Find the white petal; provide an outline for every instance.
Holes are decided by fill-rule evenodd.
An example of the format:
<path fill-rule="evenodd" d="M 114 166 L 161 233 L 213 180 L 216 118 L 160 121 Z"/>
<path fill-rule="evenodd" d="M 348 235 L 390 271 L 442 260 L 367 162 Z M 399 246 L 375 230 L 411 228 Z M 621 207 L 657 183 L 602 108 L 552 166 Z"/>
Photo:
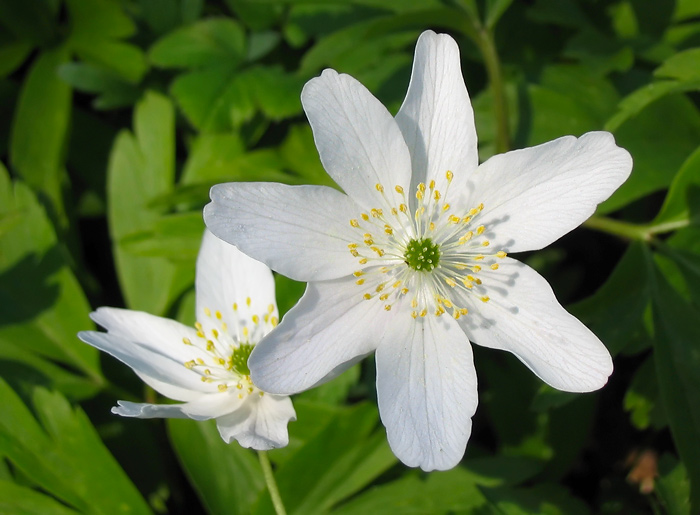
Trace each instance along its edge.
<path fill-rule="evenodd" d="M 383 335 L 387 322 L 394 313 L 387 313 L 378 302 L 363 300 L 364 291 L 354 283 L 355 277 L 346 278 L 309 284 L 304 295 L 296 306 L 286 314 L 280 325 L 260 342 L 253 351 L 249 360 L 252 380 L 263 391 L 279 394 L 292 394 L 305 390 L 317 384 L 337 368 L 373 351 Z"/>
<path fill-rule="evenodd" d="M 477 384 L 471 348 L 466 335 L 451 316 L 439 317 L 429 316 L 396 324 L 396 331 L 379 346 L 376 353 L 378 402 L 382 422 L 386 426 L 389 444 L 398 458 L 408 466 L 419 466 L 426 471 L 451 469 L 462 459 L 471 431 L 471 419 L 478 403 Z"/>
<path fill-rule="evenodd" d="M 115 357 L 133 369 L 141 379 L 163 395 L 176 400 L 188 401 L 199 396 L 201 392 L 217 391 L 214 385 L 202 382 L 199 375 L 183 366 L 186 360 L 180 360 L 161 350 L 135 342 L 114 334 L 92 331 L 86 331 L 77 334 L 81 340 Z"/>
<path fill-rule="evenodd" d="M 196 420 L 206 420 L 221 417 L 229 414 L 240 408 L 243 404 L 245 399 L 239 399 L 237 390 L 234 387 L 225 392 L 211 393 L 207 395 L 203 395 L 196 399 L 183 405 L 182 408 L 183 413 L 189 417 Z"/>
<path fill-rule="evenodd" d="M 278 316 L 275 298 L 275 285 L 272 273 L 266 265 L 245 255 L 234 246 L 216 237 L 210 231 L 205 231 L 197 261 L 196 288 L 197 319 L 203 324 L 205 331 L 214 327 L 220 327 L 217 311 L 221 314 L 221 320 L 231 328 L 246 321 L 248 326 L 254 326 L 250 321 L 254 314 L 262 319 L 264 315 Z M 237 307 L 235 314 L 233 308 L 234 303 Z"/>
<path fill-rule="evenodd" d="M 183 404 L 168 404 L 160 405 L 141 403 L 136 403 L 119 400 L 117 406 L 113 407 L 111 411 L 115 414 L 126 417 L 132 417 L 145 419 L 158 418 L 188 418 L 182 411 Z"/>
<path fill-rule="evenodd" d="M 242 408 L 226 416 L 217 419 L 217 425 L 222 439 L 228 443 L 234 438 L 242 447 L 260 450 L 267 450 L 286 446 L 289 441 L 287 425 L 289 421 L 297 419 L 290 397 L 265 394 L 261 397 L 255 398 L 251 397 Z"/>
<path fill-rule="evenodd" d="M 572 392 L 586 392 L 598 389 L 605 385 L 613 367 L 610 354 L 598 338 L 577 319 L 566 311 L 557 301 L 547 281 L 531 268 L 517 261 L 507 258 L 502 260 L 498 271 L 484 270 L 480 275 L 490 300 L 486 303 L 477 300 L 467 315 L 459 320 L 471 340 L 480 345 L 512 352 L 539 377 L 554 388 Z"/>
<path fill-rule="evenodd" d="M 328 173 L 354 201 L 366 209 L 383 207 L 384 202 L 376 187 L 378 183 L 388 188 L 394 188 L 397 184 L 406 189 L 410 186 L 411 164 L 408 149 L 395 120 L 383 105 L 360 83 L 350 76 L 326 68 L 321 76 L 308 81 L 301 94 L 302 103 L 312 128 L 322 164 Z"/>
<path fill-rule="evenodd" d="M 290 186 L 272 183 L 228 183 L 214 186 L 211 191 L 212 202 L 205 207 L 204 214 L 205 222 L 213 234 L 238 248 L 253 258 L 263 262 L 276 271 L 300 281 L 332 279 L 350 274 L 356 267 L 356 262 L 349 252 L 347 244 L 354 240 L 350 220 L 359 216 L 360 208 L 347 196 L 331 188 L 318 186 Z"/>
<path fill-rule="evenodd" d="M 420 181 L 428 185 L 431 180 L 435 180 L 437 189 L 444 193 L 446 185 L 446 171 L 453 171 L 454 177 L 451 187 L 457 191 L 464 191 L 468 180 L 478 165 L 477 138 L 472 107 L 462 76 L 459 49 L 455 41 L 448 35 L 425 31 L 419 38 L 416 46 L 411 79 L 406 98 L 397 115 L 396 120 L 411 153 L 413 172 L 412 191 Z"/>
<path fill-rule="evenodd" d="M 481 165 L 472 177 L 476 187 L 468 202 L 467 209 L 483 202 L 484 208 L 478 222 L 487 226 L 489 239 L 500 249 L 515 252 L 540 249 L 572 230 L 593 214 L 597 205 L 609 197 L 628 177 L 632 168 L 632 159 L 627 151 L 616 146 L 612 134 L 605 132 L 590 132 L 577 139 L 570 135 L 538 146 L 510 152 L 493 157 Z"/>

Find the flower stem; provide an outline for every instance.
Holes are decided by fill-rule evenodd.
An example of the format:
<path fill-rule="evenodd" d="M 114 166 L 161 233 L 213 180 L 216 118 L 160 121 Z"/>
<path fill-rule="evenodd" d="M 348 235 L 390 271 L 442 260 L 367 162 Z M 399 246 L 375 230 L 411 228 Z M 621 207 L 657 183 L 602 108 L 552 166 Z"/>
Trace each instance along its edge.
<path fill-rule="evenodd" d="M 267 486 L 275 511 L 277 515 L 286 515 L 286 511 L 280 495 L 278 487 L 276 483 L 267 452 L 268 451 L 257 451 Z"/>
<path fill-rule="evenodd" d="M 690 225 L 690 220 L 686 219 L 670 222 L 662 223 L 654 225 L 650 224 L 635 224 L 594 215 L 582 224 L 585 227 L 618 236 L 624 239 L 641 241 L 649 243 L 653 241 L 655 235 L 671 232 L 686 227 Z"/>

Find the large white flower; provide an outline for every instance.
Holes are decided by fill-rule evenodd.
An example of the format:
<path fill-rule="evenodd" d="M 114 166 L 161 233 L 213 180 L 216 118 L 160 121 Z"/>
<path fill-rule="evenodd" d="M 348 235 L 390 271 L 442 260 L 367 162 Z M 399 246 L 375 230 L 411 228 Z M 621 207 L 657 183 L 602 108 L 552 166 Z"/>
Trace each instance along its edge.
<path fill-rule="evenodd" d="M 357 80 L 329 69 L 305 85 L 301 98 L 325 169 L 345 193 L 326 187 L 252 183 L 221 184 L 211 189 L 212 203 L 205 208 L 205 221 L 212 232 L 292 279 L 309 282 L 305 295 L 253 352 L 250 362 L 253 380 L 264 389 L 279 393 L 299 392 L 333 376 L 372 351 L 376 351 L 378 407 L 393 451 L 405 464 L 429 470 L 452 468 L 463 456 L 477 402 L 477 382 L 469 340 L 483 346 L 511 351 L 545 382 L 563 391 L 584 392 L 602 388 L 613 369 L 610 354 L 596 336 L 560 306 L 547 282 L 530 268 L 505 254 L 542 248 L 581 224 L 631 173 L 631 155 L 616 146 L 610 133 L 594 132 L 496 156 L 478 166 L 477 141 L 471 104 L 462 78 L 457 44 L 448 36 L 425 31 L 418 40 L 410 85 L 403 105 L 395 118 Z"/>
<path fill-rule="evenodd" d="M 184 403 L 157 405 L 119 401 L 111 412 L 127 417 L 150 418 L 191 418 L 197 420 L 215 419 L 222 438 L 228 443 L 235 438 L 242 446 L 262 450 L 286 446 L 288 442 L 287 423 L 295 418 L 295 412 L 289 397 L 264 393 L 251 381 L 247 362 L 254 345 L 277 325 L 277 311 L 272 273 L 265 265 L 250 258 L 206 230 L 197 261 L 196 286 L 196 308 L 198 321 L 193 328 L 172 320 L 137 311 L 103 307 L 91 314 L 94 321 L 106 329 L 107 333 L 89 331 L 78 333 L 81 340 L 115 357 L 131 367 L 144 382 L 163 395 Z"/>

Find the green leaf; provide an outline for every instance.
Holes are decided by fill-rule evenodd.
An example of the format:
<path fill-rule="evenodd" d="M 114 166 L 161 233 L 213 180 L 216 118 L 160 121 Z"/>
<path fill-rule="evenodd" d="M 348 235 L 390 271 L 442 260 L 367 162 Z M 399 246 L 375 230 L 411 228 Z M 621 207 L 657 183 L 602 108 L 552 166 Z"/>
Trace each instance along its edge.
<path fill-rule="evenodd" d="M 667 195 L 659 213 L 652 223 L 655 225 L 692 219 L 691 212 L 692 207 L 690 195 L 693 189 L 700 189 L 700 146 L 695 151 L 683 164 L 675 176 L 671 184 Z M 696 223 L 700 223 L 700 218 L 692 221 Z"/>
<path fill-rule="evenodd" d="M 138 99 L 141 93 L 137 87 L 123 80 L 117 75 L 101 67 L 85 63 L 72 62 L 61 65 L 58 70 L 59 76 L 66 82 L 78 90 L 91 93 L 98 93 L 99 95 L 93 102 L 93 106 L 97 109 L 110 109 L 134 104 Z"/>
<path fill-rule="evenodd" d="M 240 25 L 230 18 L 212 18 L 199 21 L 195 24 L 177 29 L 157 41 L 150 49 L 149 56 L 151 62 L 157 66 L 165 68 L 189 68 L 206 67 L 224 62 L 229 67 L 234 68 L 242 61 L 245 51 L 245 35 Z"/>
<path fill-rule="evenodd" d="M 700 448 L 697 444 L 700 439 L 700 361 L 700 327 L 697 323 L 700 312 L 692 307 L 672 288 L 659 270 L 650 261 L 653 293 L 652 301 L 654 322 L 654 357 L 661 396 L 676 447 L 687 468 L 691 484 L 691 512 L 697 512 L 700 508 Z"/>
<path fill-rule="evenodd" d="M 72 30 L 69 37 L 68 44 L 82 59 L 103 67 L 116 73 L 128 82 L 138 83 L 146 72 L 147 66 L 145 55 L 139 47 L 118 40 L 133 35 L 135 28 L 133 22 L 123 11 L 120 3 L 112 0 L 66 0 L 72 23 Z"/>
<path fill-rule="evenodd" d="M 655 491 L 665 510 L 668 515 L 691 515 L 690 502 L 690 483 L 688 479 L 686 468 L 683 463 L 668 455 L 663 455 L 659 461 L 659 477 L 656 482 Z"/>
<path fill-rule="evenodd" d="M 204 228 L 201 210 L 194 212 L 180 213 L 171 215 L 158 219 L 151 229 L 130 234 L 122 238 L 121 247 L 124 251 L 137 256 L 164 258 L 174 262 L 183 262 L 183 264 L 193 268 L 198 254 Z"/>
<path fill-rule="evenodd" d="M 41 0 L 4 0 L 0 5 L 0 24 L 4 27 L 18 39 L 27 40 L 36 45 L 45 46 L 55 42 L 58 30 L 55 10 L 51 8 L 48 2 Z"/>
<path fill-rule="evenodd" d="M 23 41 L 14 41 L 0 45 L 0 78 L 4 78 L 10 74 L 25 61 L 32 49 L 32 45 L 30 43 Z"/>
<path fill-rule="evenodd" d="M 540 483 L 530 488 L 511 489 L 507 488 L 482 489 L 482 493 L 488 499 L 490 506 L 481 513 L 499 515 L 584 515 L 590 513 L 584 502 L 571 496 L 563 487 L 555 484 Z"/>
<path fill-rule="evenodd" d="M 0 480 L 0 513 L 19 515 L 34 515 L 38 514 L 47 515 L 77 515 L 78 513 L 48 496 L 26 487 L 15 484 L 5 480 Z"/>
<path fill-rule="evenodd" d="M 487 28 L 492 29 L 495 27 L 501 17 L 510 6 L 514 0 L 488 0 L 486 8 L 486 20 L 485 24 Z"/>
<path fill-rule="evenodd" d="M 700 48 L 693 48 L 675 54 L 668 59 L 658 68 L 654 72 L 655 77 L 674 79 L 681 81 L 700 81 Z"/>
<path fill-rule="evenodd" d="M 227 445 L 218 433 L 215 421 L 168 420 L 168 431 L 170 440 L 187 475 L 209 513 L 216 514 L 250 514 L 253 504 L 264 487 L 264 481 L 259 463 L 251 450 L 241 448 L 236 441 Z"/>
<path fill-rule="evenodd" d="M 651 427 L 661 430 L 667 423 L 659 397 L 659 390 L 654 365 L 653 357 L 648 357 L 637 370 L 624 398 L 624 409 L 630 412 L 630 418 L 633 425 L 640 430 L 645 430 Z"/>
<path fill-rule="evenodd" d="M 333 506 L 366 486 L 395 463 L 396 459 L 388 446 L 384 430 L 375 430 L 378 420 L 376 407 L 365 403 L 337 410 L 335 416 L 312 438 L 305 443 L 290 457 L 278 466 L 275 476 L 286 507 L 290 513 L 302 514 L 329 510 Z M 268 513 L 272 508 L 269 496 L 263 495 L 255 513 Z M 303 417 L 297 402 L 298 418 Z M 303 475 L 298 474 L 300 470 L 304 471 Z M 274 453 L 270 456 L 274 461 Z"/>
<path fill-rule="evenodd" d="M 30 186 L 48 197 L 63 226 L 65 224 L 62 190 L 66 177 L 63 167 L 71 109 L 71 88 L 58 77 L 57 68 L 68 59 L 67 49 L 60 48 L 42 53 L 34 62 L 23 85 L 13 121 L 10 143 L 10 161 L 13 168 Z"/>
<path fill-rule="evenodd" d="M 0 378 L 0 395 L 3 399 L 3 416 L 0 420 L 0 452 L 5 456 L 35 484 L 82 512 L 110 515 L 120 513 L 150 513 L 148 506 L 104 445 L 84 413 L 79 409 L 74 410 L 60 394 L 37 389 L 34 395 L 34 406 L 41 426 L 13 390 Z"/>
<path fill-rule="evenodd" d="M 648 277 L 639 271 L 645 269 L 644 245 L 634 242 L 623 256 L 604 285 L 592 296 L 570 307 L 572 313 L 583 321 L 603 342 L 614 356 L 624 350 L 636 349 L 648 345 L 649 339 L 644 326 L 643 318 L 650 301 L 650 288 Z"/>
<path fill-rule="evenodd" d="M 617 144 L 630 152 L 634 161 L 634 167 L 630 177 L 610 198 L 599 206 L 598 213 L 608 213 L 648 194 L 667 187 L 672 181 L 676 172 L 691 153 L 695 151 L 700 140 L 700 114 L 692 102 L 682 95 L 665 96 L 652 104 L 635 117 L 631 118 L 618 128 L 615 133 Z M 659 123 L 659 120 L 673 119 L 673 123 Z"/>
<path fill-rule="evenodd" d="M 0 312 L 0 358 L 32 364 L 32 359 L 43 357 L 58 362 L 72 370 L 78 370 L 87 375 L 97 386 L 103 382 L 99 367 L 98 352 L 82 343 L 76 337 L 77 332 L 93 326 L 88 316 L 90 307 L 76 279 L 68 267 L 66 258 L 59 248 L 56 234 L 42 207 L 29 189 L 20 182 L 12 183 L 4 167 L 0 163 L 0 215 L 21 213 L 21 219 L 8 228 L 0 239 L 0 297 L 3 308 Z M 64 382 L 68 372 L 59 370 L 61 379 L 40 363 L 47 363 L 40 358 L 36 364 L 55 381 Z"/>
<path fill-rule="evenodd" d="M 181 0 L 174 2 L 171 0 L 139 0 L 141 12 L 141 16 L 154 32 L 159 35 L 163 34 L 176 28 L 181 25 L 189 24 L 200 18 L 203 7 L 204 0 Z"/>
<path fill-rule="evenodd" d="M 162 315 L 176 296 L 191 282 L 193 270 L 182 270 L 165 259 L 136 256 L 123 248 L 122 239 L 137 232 L 151 229 L 161 215 L 147 206 L 154 197 L 173 191 L 175 146 L 174 136 L 174 111 L 169 100 L 155 93 L 148 93 L 136 107 L 134 121 L 134 134 L 122 131 L 116 139 L 110 158 L 108 173 L 108 216 L 119 279 L 128 307 Z"/>

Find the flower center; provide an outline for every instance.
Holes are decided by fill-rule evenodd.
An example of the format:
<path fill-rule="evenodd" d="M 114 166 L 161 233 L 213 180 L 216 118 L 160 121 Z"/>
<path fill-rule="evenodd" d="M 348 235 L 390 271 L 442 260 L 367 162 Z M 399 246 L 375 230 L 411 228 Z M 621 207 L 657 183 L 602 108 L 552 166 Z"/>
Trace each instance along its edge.
<path fill-rule="evenodd" d="M 495 271 L 500 267 L 496 260 L 506 257 L 505 251 L 484 252 L 491 242 L 486 237 L 493 232 L 476 221 L 484 208 L 483 204 L 465 209 L 454 208 L 447 200 L 453 172 L 446 171 L 447 186 L 443 193 L 435 188 L 435 181 L 418 184 L 413 202 L 409 201 L 401 185 L 387 191 L 382 184 L 375 185 L 384 200 L 382 208 L 374 208 L 349 222 L 357 231 L 357 241 L 348 244 L 349 251 L 358 261 L 360 268 L 354 272 L 355 282 L 361 289 L 365 300 L 379 299 L 386 311 L 390 311 L 395 303 L 405 298 L 410 304 L 412 318 L 423 317 L 430 313 L 439 316 L 449 311 L 455 319 L 465 315 L 474 300 L 489 302 L 488 287 L 479 275 L 485 267 Z"/>
<path fill-rule="evenodd" d="M 440 246 L 429 238 L 411 239 L 406 246 L 406 250 L 404 254 L 405 263 L 414 270 L 421 272 L 431 272 L 439 265 L 440 259 Z"/>
<path fill-rule="evenodd" d="M 191 346 L 193 359 L 184 363 L 185 367 L 200 375 L 202 382 L 216 383 L 219 391 L 224 392 L 231 388 L 238 390 L 238 398 L 242 398 L 257 391 L 261 397 L 264 393 L 256 388 L 250 378 L 250 371 L 247 363 L 255 344 L 250 341 L 258 341 L 276 326 L 278 321 L 274 313 L 274 305 L 268 306 L 267 312 L 261 316 L 254 314 L 247 316 L 242 315 L 238 305 L 234 303 L 232 307 L 232 318 L 234 327 L 230 327 L 223 319 L 222 313 L 218 310 L 213 312 L 206 306 L 203 311 L 206 317 L 206 327 L 200 322 L 195 322 L 196 339 L 183 338 L 182 342 L 186 345 Z M 249 297 L 245 303 L 249 309 L 251 302 Z"/>

